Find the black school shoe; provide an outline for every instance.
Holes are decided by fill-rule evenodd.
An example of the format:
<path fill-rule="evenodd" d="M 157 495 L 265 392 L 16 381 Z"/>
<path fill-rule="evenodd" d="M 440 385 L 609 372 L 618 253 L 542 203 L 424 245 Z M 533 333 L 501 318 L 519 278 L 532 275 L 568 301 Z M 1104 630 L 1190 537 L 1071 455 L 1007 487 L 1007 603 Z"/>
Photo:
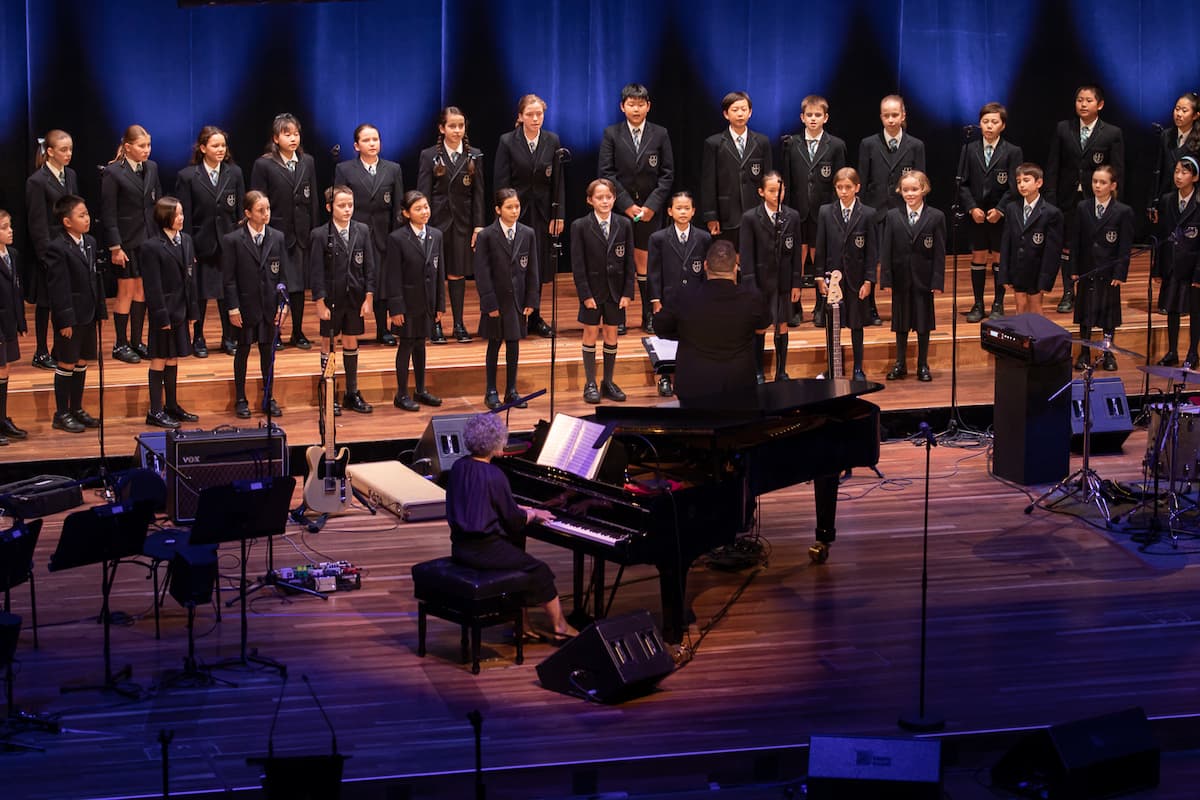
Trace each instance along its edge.
<path fill-rule="evenodd" d="M 34 367 L 51 371 L 55 370 L 55 364 L 49 353 L 39 353 L 34 356 L 30 364 Z"/>
<path fill-rule="evenodd" d="M 360 392 L 356 391 L 355 392 L 346 394 L 343 398 L 342 403 L 342 407 L 352 412 L 363 414 L 369 414 L 373 412 L 373 407 L 362 398 Z"/>
<path fill-rule="evenodd" d="M 928 365 L 919 365 L 917 372 L 917 380 L 923 382 L 929 382 L 933 380 Z"/>
<path fill-rule="evenodd" d="M 134 364 L 141 362 L 141 357 L 127 344 L 122 344 L 114 347 L 112 351 L 112 357 L 117 360 L 125 363 Z"/>
<path fill-rule="evenodd" d="M 502 404 L 496 389 L 488 389 L 485 394 L 484 402 L 486 407 L 492 410 L 499 408 Z"/>
<path fill-rule="evenodd" d="M 1109 352 L 1105 352 L 1103 357 L 1102 368 L 1106 371 L 1116 371 L 1118 368 L 1117 362 L 1113 353 Z"/>
<path fill-rule="evenodd" d="M 196 337 L 193 341 L 193 355 L 198 358 L 208 358 L 208 350 L 206 344 L 206 340 L 202 337 Z"/>
<path fill-rule="evenodd" d="M 413 399 L 421 404 L 433 407 L 437 407 L 442 405 L 442 399 L 425 390 L 418 390 L 413 393 Z"/>
<path fill-rule="evenodd" d="M 299 336 L 293 337 L 289 343 L 290 345 L 303 350 L 312 350 L 312 344 L 302 332 Z"/>
<path fill-rule="evenodd" d="M 403 410 L 411 412 L 415 412 L 420 410 L 420 405 L 407 395 L 396 395 L 393 402 L 394 406 Z"/>
<path fill-rule="evenodd" d="M 601 392 L 604 397 L 617 402 L 624 402 L 626 399 L 626 395 L 613 381 L 604 381 L 601 385 Z"/>
<path fill-rule="evenodd" d="M 80 422 L 76 420 L 70 412 L 56 412 L 53 418 L 52 425 L 54 429 L 62 430 L 71 433 L 83 433 L 86 429 Z"/>
<path fill-rule="evenodd" d="M 170 417 L 181 423 L 186 422 L 191 423 L 199 421 L 199 416 L 187 411 L 180 406 L 176 405 L 164 409 Z"/>
<path fill-rule="evenodd" d="M 583 390 L 583 398 L 586 403 L 593 404 L 599 404 L 601 400 L 601 396 L 596 383 L 592 382 L 587 382 Z"/>
<path fill-rule="evenodd" d="M 135 344 L 130 345 L 131 349 L 143 360 L 149 360 L 150 356 L 148 346 L 144 343 L 139 342 Z"/>
<path fill-rule="evenodd" d="M 79 423 L 86 428 L 94 429 L 100 427 L 100 422 L 83 409 L 77 409 L 70 412 L 72 417 Z"/>
<path fill-rule="evenodd" d="M 438 345 L 446 344 L 448 341 L 444 334 L 442 326 L 440 322 L 435 322 L 433 326 L 432 334 L 430 338 L 430 343 Z"/>
<path fill-rule="evenodd" d="M 906 366 L 898 362 L 897 362 L 886 375 L 886 380 L 896 380 L 905 378 L 908 375 Z"/>
<path fill-rule="evenodd" d="M 148 412 L 145 419 L 145 423 L 150 426 L 171 430 L 180 428 L 180 423 L 173 418 L 164 410 L 154 412 Z"/>
<path fill-rule="evenodd" d="M 235 417 L 242 419 L 248 419 L 251 417 L 251 413 L 247 399 L 238 399 L 235 404 Z"/>
<path fill-rule="evenodd" d="M 23 440 L 27 438 L 27 431 L 21 429 L 15 425 L 10 417 L 5 417 L 0 422 L 0 434 L 11 439 Z"/>
<path fill-rule="evenodd" d="M 521 402 L 521 395 L 516 391 L 511 389 L 506 392 L 504 399 L 504 404 L 509 404 L 513 407 L 523 409 L 528 407 L 528 402 Z"/>

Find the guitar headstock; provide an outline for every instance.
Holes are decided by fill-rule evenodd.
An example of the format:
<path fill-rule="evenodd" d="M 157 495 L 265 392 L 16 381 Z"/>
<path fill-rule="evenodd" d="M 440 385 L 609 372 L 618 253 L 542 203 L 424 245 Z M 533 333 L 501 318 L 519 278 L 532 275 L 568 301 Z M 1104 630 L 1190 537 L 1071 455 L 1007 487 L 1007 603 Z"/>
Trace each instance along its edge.
<path fill-rule="evenodd" d="M 827 281 L 827 287 L 826 302 L 830 304 L 840 303 L 843 299 L 843 295 L 841 287 L 842 275 L 841 270 L 833 270 Z"/>
<path fill-rule="evenodd" d="M 336 372 L 336 351 L 331 351 L 328 355 L 324 368 L 322 377 L 325 379 L 329 379 L 333 378 Z"/>

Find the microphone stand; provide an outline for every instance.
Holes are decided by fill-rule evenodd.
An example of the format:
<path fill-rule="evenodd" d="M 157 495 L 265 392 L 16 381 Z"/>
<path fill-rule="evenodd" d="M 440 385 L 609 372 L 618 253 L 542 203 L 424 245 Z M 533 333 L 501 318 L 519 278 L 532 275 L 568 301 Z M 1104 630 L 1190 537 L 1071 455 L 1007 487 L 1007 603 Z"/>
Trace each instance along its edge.
<path fill-rule="evenodd" d="M 474 736 L 475 762 L 475 773 L 474 796 L 475 800 L 486 800 L 486 787 L 483 779 L 482 762 L 482 743 L 481 739 L 483 718 L 479 710 L 475 709 L 468 713 L 467 717 L 472 727 Z"/>
<path fill-rule="evenodd" d="M 937 438 L 932 432 L 927 422 L 921 422 L 919 435 L 925 440 L 926 457 L 925 462 L 925 485 L 922 554 L 921 600 L 920 650 L 919 673 L 919 702 L 916 715 L 902 715 L 897 722 L 900 728 L 913 733 L 927 733 L 942 730 L 945 726 L 944 719 L 930 714 L 926 708 L 927 595 L 928 591 L 928 534 L 931 449 L 937 444 Z"/>
<path fill-rule="evenodd" d="M 551 341 L 549 388 L 550 418 L 553 419 L 556 394 L 556 364 L 558 323 L 557 280 L 559 261 L 562 247 L 561 240 L 561 231 L 551 234 L 552 289 L 551 328 L 556 334 Z M 560 188 L 563 183 L 562 172 L 566 164 L 571 161 L 571 152 L 566 148 L 561 147 L 555 151 L 552 163 L 551 188 L 551 200 L 549 224 L 553 226 L 558 217 L 558 213 L 562 203 Z"/>
<path fill-rule="evenodd" d="M 1147 281 L 1147 315 L 1145 333 L 1145 365 L 1150 366 L 1152 355 L 1151 344 L 1153 333 L 1153 277 Z M 1149 397 L 1150 389 L 1150 372 L 1144 372 L 1142 382 L 1142 406 L 1137 417 L 1133 420 L 1133 424 L 1139 426 L 1148 423 L 1150 411 Z M 1159 240 L 1157 236 L 1151 236 L 1147 248 L 1150 254 L 1150 276 L 1154 275 L 1158 267 L 1158 252 Z"/>

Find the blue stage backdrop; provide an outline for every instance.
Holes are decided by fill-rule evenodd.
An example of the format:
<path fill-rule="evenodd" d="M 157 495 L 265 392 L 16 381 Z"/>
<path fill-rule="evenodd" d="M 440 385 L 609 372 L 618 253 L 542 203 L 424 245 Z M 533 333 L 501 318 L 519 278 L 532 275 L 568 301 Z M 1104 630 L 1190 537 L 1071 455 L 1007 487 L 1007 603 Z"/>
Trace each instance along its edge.
<path fill-rule="evenodd" d="M 149 128 L 169 192 L 175 172 L 188 161 L 197 129 L 210 122 L 228 129 L 236 160 L 246 166 L 264 149 L 273 115 L 290 110 L 304 122 L 304 147 L 316 156 L 322 177 L 331 175 L 330 147 L 340 143 L 343 158 L 352 157 L 352 130 L 366 120 L 381 129 L 385 156 L 401 161 L 411 186 L 419 150 L 434 141 L 439 107 L 452 102 L 468 112 L 471 142 L 485 151 L 487 179 L 497 138 L 514 124 L 516 98 L 529 91 L 543 96 L 549 107 L 546 123 L 576 155 L 569 172 L 568 217 L 584 213 L 583 188 L 595 174 L 596 152 L 604 126 L 619 120 L 619 91 L 627 81 L 646 83 L 654 98 L 651 118 L 669 127 L 675 145 L 678 187 L 697 187 L 701 141 L 724 126 L 719 100 L 730 89 L 747 89 L 754 100 L 753 126 L 773 139 L 798 129 L 802 97 L 817 92 L 831 101 L 830 131 L 848 141 L 853 162 L 859 140 L 878 129 L 878 99 L 896 90 L 907 97 L 910 131 L 927 142 L 935 205 L 949 206 L 962 133 L 985 101 L 998 100 L 1010 107 L 1010 135 L 1034 161 L 1044 160 L 1056 120 L 1071 115 L 1074 86 L 1099 79 L 1109 90 L 1105 118 L 1125 128 L 1130 169 L 1122 194 L 1136 204 L 1144 203 L 1153 151 L 1150 123 L 1168 123 L 1175 98 L 1200 80 L 1200 51 L 1175 43 L 1194 40 L 1200 7 L 1157 0 L 1042 3 L 1031 0 L 906 0 L 902 2 L 776 3 L 676 0 L 651 5 L 633 0 L 546 2 L 439 0 L 424 3 L 360 2 L 226 4 L 182 9 L 169 0 L 0 0 L 0 147 L 0 204 L 20 213 L 36 137 L 57 126 L 75 135 L 75 166 L 89 200 L 97 200 L 97 167 L 112 158 L 122 130 L 134 121 Z"/>

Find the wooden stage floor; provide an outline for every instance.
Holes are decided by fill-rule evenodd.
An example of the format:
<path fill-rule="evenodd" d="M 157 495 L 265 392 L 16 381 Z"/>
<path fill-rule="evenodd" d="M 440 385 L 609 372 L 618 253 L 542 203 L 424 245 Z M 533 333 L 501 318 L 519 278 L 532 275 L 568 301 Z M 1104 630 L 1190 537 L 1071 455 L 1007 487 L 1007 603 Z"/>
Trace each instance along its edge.
<path fill-rule="evenodd" d="M 392 517 L 351 513 L 314 535 L 294 529 L 275 543 L 275 566 L 346 558 L 366 570 L 362 589 L 321 599 L 255 594 L 250 607 L 249 644 L 287 665 L 289 675 L 273 746 L 280 755 L 329 752 L 330 736 L 300 677 L 307 676 L 336 729 L 339 748 L 347 755 L 345 798 L 471 797 L 474 750 L 468 712 L 483 714 L 483 763 L 490 797 L 785 797 L 804 773 L 804 746 L 812 734 L 899 735 L 896 718 L 916 708 L 925 450 L 908 442 L 885 443 L 880 466 L 886 480 L 858 474 L 843 487 L 838 538 L 827 565 L 810 565 L 806 550 L 812 536 L 812 490 L 804 485 L 765 496 L 759 517 L 769 559 L 760 566 L 730 573 L 698 565 L 689 578 L 694 658 L 647 696 L 615 706 L 599 706 L 539 688 L 534 666 L 553 652 L 548 644 L 529 645 L 524 666 L 512 664 L 513 648 L 498 627 L 484 633 L 486 660 L 478 677 L 457 662 L 458 630 L 431 619 L 428 656 L 419 659 L 410 566 L 449 552 L 445 523 L 398 524 Z M 1121 540 L 1068 515 L 1023 511 L 1030 494 L 989 476 L 986 449 L 934 448 L 929 513 L 928 708 L 945 716 L 947 736 L 959 742 L 986 735 L 1009 737 L 972 757 L 965 744 L 947 767 L 948 798 L 1006 797 L 987 788 L 988 768 L 1018 730 L 1142 705 L 1161 731 L 1170 718 L 1192 736 L 1167 744 L 1161 788 L 1132 795 L 1141 798 L 1195 798 L 1200 680 L 1196 538 L 1185 536 L 1177 555 L 1141 557 Z M 160 690 L 137 702 L 96 693 L 60 694 L 59 686 L 97 676 L 101 672 L 100 577 L 96 566 L 48 574 L 46 564 L 58 538 L 62 515 L 49 519 L 35 555 L 41 648 L 32 648 L 27 585 L 13 590 L 14 611 L 24 616 L 15 689 L 22 708 L 61 715 L 62 733 L 25 733 L 19 738 L 46 751 L 0 753 L 5 797 L 33 800 L 160 796 L 160 731 L 169 730 L 171 791 L 228 796 L 257 784 L 245 757 L 263 754 L 282 683 L 277 673 L 256 668 L 217 672 L 238 686 Z M 147 688 L 186 655 L 185 611 L 167 599 L 161 641 L 154 638 L 151 585 L 145 568 L 124 564 L 117 575 L 112 607 L 124 615 L 111 633 L 114 665 L 132 664 L 133 678 Z M 208 662 L 237 654 L 239 625 L 233 608 L 217 623 L 211 606 L 197 611 L 197 655 Z M 648 568 L 632 568 L 614 602 L 613 613 L 658 608 L 657 587 Z M 1133 480 L 1139 471 L 1146 434 L 1136 432 L 1121 453 L 1092 462 L 1105 479 Z M 568 590 L 569 556 L 534 541 L 530 549 L 549 561 Z M 225 548 L 220 563 L 226 599 L 239 566 L 235 548 Z M 265 571 L 262 543 L 252 549 L 249 574 Z"/>
<path fill-rule="evenodd" d="M 395 388 L 394 349 L 369 343 L 360 349 L 360 384 L 365 398 L 376 407 L 372 415 L 345 414 L 337 420 L 337 440 L 344 443 L 416 439 L 434 415 L 483 411 L 485 343 L 477 339 L 470 343 L 428 347 L 428 385 L 446 401 L 442 407 L 409 414 L 391 406 Z M 915 336 L 910 344 L 910 378 L 889 383 L 883 378 L 895 359 L 894 335 L 889 331 L 890 296 L 878 295 L 885 326 L 866 328 L 866 370 L 868 378 L 887 385 L 870 399 L 886 411 L 935 409 L 951 407 L 952 299 L 949 291 L 935 300 L 939 325 L 931 340 L 932 383 L 915 381 Z M 28 366 L 34 343 L 29 335 L 22 340 L 23 359 L 10 381 L 9 415 L 32 436 L 0 450 L 2 461 L 37 461 L 98 456 L 98 436 L 67 434 L 50 428 L 54 405 L 51 373 Z M 246 422 L 233 416 L 232 359 L 215 350 L 220 341 L 214 306 L 210 305 L 206 335 L 213 354 L 206 359 L 186 358 L 180 364 L 180 403 L 202 416 L 195 426 L 210 429 L 223 424 L 254 426 L 263 420 L 261 413 Z M 293 446 L 320 442 L 315 388 L 320 374 L 318 354 L 286 348 L 278 353 L 276 395 L 285 412 L 279 421 Z M 148 407 L 145 365 L 126 365 L 107 357 L 105 367 L 106 452 L 111 455 L 128 455 L 134 451 L 133 437 L 149 429 L 143 421 Z M 979 346 L 979 325 L 966 323 L 963 316 L 970 306 L 969 258 L 959 257 L 958 406 L 991 405 L 994 395 L 993 358 Z M 558 276 L 558 304 L 561 334 L 556 350 L 554 410 L 576 415 L 591 413 L 581 396 L 583 383 L 575 293 L 569 274 Z M 661 403 L 636 324 L 620 342 L 617 380 L 629 396 L 628 404 Z M 1138 352 L 1146 351 L 1148 256 L 1135 257 L 1124 295 L 1127 310 L 1116 343 Z M 807 321 L 790 331 L 788 373 L 793 377 L 813 377 L 825 367 L 824 334 Z M 533 337 L 522 342 L 519 387 L 527 393 L 550 385 L 551 346 L 549 341 Z M 510 428 L 529 430 L 539 419 L 550 419 L 550 397 L 544 395 L 525 410 L 511 411 Z M 1117 360 L 1129 395 L 1140 394 L 1144 383 L 1133 359 L 1122 357 Z M 1151 358 L 1155 362 L 1165 350 L 1165 316 L 1151 315 Z M 95 413 L 99 407 L 97 367 L 90 369 L 84 406 Z M 1047 317 L 1073 330 L 1069 314 L 1056 313 L 1057 293 L 1045 296 Z M 477 302 L 469 286 L 466 319 L 472 331 L 478 318 Z M 251 358 L 249 392 L 258 391 L 257 356 Z M 305 326 L 315 330 L 315 313 L 309 304 Z M 804 302 L 811 316 L 813 290 L 804 290 Z M 848 334 L 843 338 L 848 370 L 850 362 Z M 640 320 L 636 299 L 629 320 Z M 946 286 L 950 286 L 952 260 L 948 260 Z M 104 337 L 112 337 L 111 325 L 104 326 Z M 1009 313 L 1014 309 L 1012 296 L 1006 300 Z"/>

